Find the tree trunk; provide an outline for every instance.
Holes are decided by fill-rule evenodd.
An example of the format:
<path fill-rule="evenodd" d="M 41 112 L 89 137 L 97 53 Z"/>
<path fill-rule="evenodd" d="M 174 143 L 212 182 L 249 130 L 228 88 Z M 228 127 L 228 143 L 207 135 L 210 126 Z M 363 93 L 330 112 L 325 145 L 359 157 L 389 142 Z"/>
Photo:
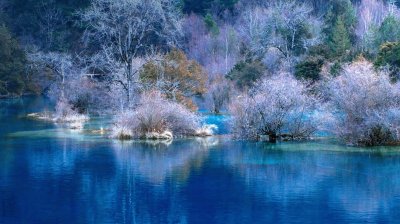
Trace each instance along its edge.
<path fill-rule="evenodd" d="M 126 88 L 127 94 L 127 105 L 129 109 L 131 106 L 131 97 L 132 79 L 133 73 L 132 64 L 132 60 L 129 60 L 127 64 L 127 75 L 126 80 L 127 78 L 127 90 Z"/>
<path fill-rule="evenodd" d="M 272 143 L 276 143 L 277 141 L 277 134 L 274 132 L 273 132 L 269 134 L 269 142 Z"/>

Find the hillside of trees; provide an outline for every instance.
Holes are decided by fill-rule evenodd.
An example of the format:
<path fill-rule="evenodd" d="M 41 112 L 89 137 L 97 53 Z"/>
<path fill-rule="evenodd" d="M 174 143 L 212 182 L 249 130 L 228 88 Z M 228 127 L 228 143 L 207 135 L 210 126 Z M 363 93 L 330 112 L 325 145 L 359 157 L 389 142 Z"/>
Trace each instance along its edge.
<path fill-rule="evenodd" d="M 268 138 L 270 142 L 308 138 L 318 131 L 326 131 L 336 136 L 345 143 L 353 145 L 390 145 L 400 143 L 400 2 L 391 0 L 151 0 L 0 0 L 0 97 L 19 97 L 25 95 L 45 95 L 56 103 L 55 113 L 49 116 L 54 120 L 71 122 L 105 114 L 112 114 L 117 122 L 112 131 L 116 138 L 169 138 L 171 132 L 177 136 L 203 136 L 209 133 L 197 112 L 200 106 L 216 114 L 224 113 L 232 116 L 232 134 L 238 138 L 257 140 Z"/>

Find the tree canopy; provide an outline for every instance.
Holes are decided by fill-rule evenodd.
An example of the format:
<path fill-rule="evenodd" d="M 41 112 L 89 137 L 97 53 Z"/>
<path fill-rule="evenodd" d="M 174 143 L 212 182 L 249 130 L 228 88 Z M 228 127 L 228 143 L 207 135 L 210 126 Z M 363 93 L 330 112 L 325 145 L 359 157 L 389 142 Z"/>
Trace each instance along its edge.
<path fill-rule="evenodd" d="M 17 41 L 11 34 L 5 25 L 0 25 L 0 96 L 3 95 L 7 96 L 14 95 L 20 95 L 24 92 L 25 84 L 25 69 L 26 57 L 24 51 L 20 47 Z"/>

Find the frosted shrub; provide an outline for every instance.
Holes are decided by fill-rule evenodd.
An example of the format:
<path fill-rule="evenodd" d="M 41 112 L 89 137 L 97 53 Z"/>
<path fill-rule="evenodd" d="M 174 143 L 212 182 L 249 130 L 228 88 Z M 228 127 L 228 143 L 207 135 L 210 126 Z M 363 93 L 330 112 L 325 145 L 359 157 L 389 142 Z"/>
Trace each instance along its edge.
<path fill-rule="evenodd" d="M 72 105 L 66 100 L 62 98 L 56 103 L 55 113 L 53 117 L 53 120 L 57 122 L 67 122 L 74 123 L 78 122 L 81 123 L 88 120 L 88 116 L 79 113 L 72 109 Z"/>
<path fill-rule="evenodd" d="M 113 126 L 112 131 L 111 137 L 114 138 L 122 140 L 128 140 L 133 138 L 134 136 L 131 126 L 132 127 L 136 124 L 132 123 L 133 121 L 131 118 L 131 114 L 128 112 L 123 112 L 125 113 L 121 113 L 117 116 L 115 125 Z"/>
<path fill-rule="evenodd" d="M 200 120 L 198 116 L 179 103 L 173 102 L 164 98 L 159 92 L 152 92 L 148 93 L 144 93 L 137 108 L 131 111 L 126 112 L 117 117 L 117 121 L 113 133 L 113 137 L 122 139 L 131 138 L 140 138 L 163 139 L 172 138 L 172 135 L 177 136 L 182 136 L 195 135 L 196 131 L 200 126 Z"/>
<path fill-rule="evenodd" d="M 308 89 L 305 84 L 298 81 L 288 74 L 281 74 L 270 78 L 263 80 L 261 84 L 253 89 L 250 93 L 239 97 L 231 104 L 231 112 L 234 117 L 233 130 L 235 135 L 241 138 L 258 140 L 264 136 L 268 136 L 270 142 L 276 142 L 276 140 L 281 138 L 290 139 L 299 139 L 308 137 L 316 130 L 317 124 L 314 118 L 314 109 L 318 102 L 317 98 L 308 94 Z"/>
<path fill-rule="evenodd" d="M 218 129 L 218 126 L 214 124 L 210 124 L 208 125 L 204 125 L 196 130 L 195 135 L 201 137 L 205 137 L 214 135 L 215 131 L 219 130 Z"/>
<path fill-rule="evenodd" d="M 70 129 L 82 129 L 84 125 L 84 121 L 85 122 L 89 120 L 89 118 L 87 115 L 81 114 L 74 110 L 72 106 L 65 98 L 60 98 L 62 99 L 58 100 L 55 108 L 55 112 L 43 111 L 45 112 L 37 113 L 32 113 L 27 115 L 28 118 L 40 120 L 45 121 L 60 123 L 64 123 L 67 124 Z"/>
<path fill-rule="evenodd" d="M 368 146 L 394 144 L 399 142 L 400 138 L 399 132 L 400 130 L 400 86 L 391 82 L 388 74 L 375 71 L 372 64 L 362 59 L 344 67 L 342 74 L 329 82 L 330 107 L 333 112 L 332 115 L 334 119 L 332 131 L 349 144 L 356 145 L 366 145 Z"/>
<path fill-rule="evenodd" d="M 224 77 L 220 76 L 219 76 L 212 81 L 208 88 L 207 94 L 205 96 L 206 103 L 211 112 L 218 114 L 223 110 L 226 109 L 227 105 L 229 104 L 230 96 L 233 92 L 233 87 Z"/>

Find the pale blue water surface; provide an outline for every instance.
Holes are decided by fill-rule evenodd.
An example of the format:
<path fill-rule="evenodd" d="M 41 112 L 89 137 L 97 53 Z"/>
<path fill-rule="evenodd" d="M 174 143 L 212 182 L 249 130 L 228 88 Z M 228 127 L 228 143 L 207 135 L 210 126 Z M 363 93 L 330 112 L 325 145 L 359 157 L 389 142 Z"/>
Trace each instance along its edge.
<path fill-rule="evenodd" d="M 201 139 L 176 140 L 172 142 L 121 142 L 108 139 L 104 136 L 90 133 L 89 128 L 107 127 L 110 123 L 102 119 L 95 119 L 82 131 L 74 131 L 49 123 L 35 121 L 24 118 L 27 113 L 37 112 L 50 107 L 44 98 L 27 98 L 20 100 L 0 100 L 0 223 L 234 223 L 398 223 L 400 219 L 400 147 L 394 147 L 366 149 L 346 147 L 326 141 L 302 143 L 283 143 L 275 145 L 260 143 L 234 141 L 224 137 Z M 221 133 L 226 131 L 223 117 L 208 117 L 209 121 L 223 126 Z"/>

